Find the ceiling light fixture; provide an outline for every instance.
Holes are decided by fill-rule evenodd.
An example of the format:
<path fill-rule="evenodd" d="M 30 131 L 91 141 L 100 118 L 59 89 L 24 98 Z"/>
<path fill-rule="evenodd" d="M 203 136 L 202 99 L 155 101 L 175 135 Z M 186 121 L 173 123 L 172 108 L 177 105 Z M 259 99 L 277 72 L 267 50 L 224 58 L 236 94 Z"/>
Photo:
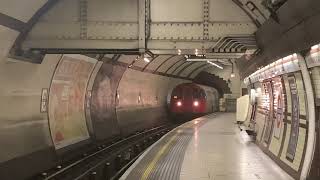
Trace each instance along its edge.
<path fill-rule="evenodd" d="M 230 59 L 229 62 L 230 62 L 232 66 L 232 70 L 230 76 L 232 78 L 236 77 L 235 76 L 234 69 L 234 65 L 232 61 Z"/>
<path fill-rule="evenodd" d="M 198 56 L 199 52 L 198 54 L 198 49 L 195 49 L 195 55 Z"/>
<path fill-rule="evenodd" d="M 206 62 L 220 69 L 225 69 L 223 67 L 213 62 L 209 61 Z"/>
<path fill-rule="evenodd" d="M 144 57 L 144 61 L 148 63 L 151 61 L 147 58 L 145 57 Z"/>
<path fill-rule="evenodd" d="M 319 45 L 315 45 L 310 48 L 313 50 L 320 48 L 319 47 Z"/>

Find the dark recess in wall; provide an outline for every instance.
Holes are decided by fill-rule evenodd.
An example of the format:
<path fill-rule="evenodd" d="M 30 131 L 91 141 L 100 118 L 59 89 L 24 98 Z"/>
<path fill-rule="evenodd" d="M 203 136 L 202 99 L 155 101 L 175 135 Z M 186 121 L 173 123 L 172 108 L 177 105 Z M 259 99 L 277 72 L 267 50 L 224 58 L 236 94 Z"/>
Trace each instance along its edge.
<path fill-rule="evenodd" d="M 231 94 L 231 91 L 229 87 L 227 82 L 218 76 L 211 74 L 207 72 L 202 71 L 202 72 L 197 75 L 193 81 L 195 83 L 196 83 L 212 87 L 216 88 L 218 92 L 220 97 L 223 97 L 224 94 Z"/>

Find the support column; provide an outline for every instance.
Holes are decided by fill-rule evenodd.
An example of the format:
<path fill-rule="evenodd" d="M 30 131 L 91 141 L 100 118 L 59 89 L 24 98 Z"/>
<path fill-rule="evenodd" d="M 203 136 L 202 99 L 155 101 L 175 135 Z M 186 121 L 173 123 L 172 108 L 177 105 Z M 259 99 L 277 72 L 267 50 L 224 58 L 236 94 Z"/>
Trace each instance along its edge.
<path fill-rule="evenodd" d="M 305 87 L 307 99 L 308 119 L 308 135 L 306 151 L 303 164 L 301 173 L 300 180 L 306 180 L 310 171 L 314 154 L 316 141 L 315 128 L 316 125 L 315 120 L 315 101 L 310 74 L 304 57 L 300 54 L 297 54 L 300 68 L 302 74 L 303 80 Z"/>
<path fill-rule="evenodd" d="M 88 5 L 86 4 L 88 4 L 87 0 L 80 0 L 79 3 L 79 13 L 80 29 L 80 39 L 87 39 L 87 11 Z"/>
<path fill-rule="evenodd" d="M 209 39 L 209 0 L 203 0 L 203 39 L 204 41 L 208 41 Z"/>
<path fill-rule="evenodd" d="M 138 12 L 139 18 L 139 49 L 140 53 L 144 53 L 146 48 L 146 0 L 139 0 L 138 9 L 139 7 L 139 14 Z"/>

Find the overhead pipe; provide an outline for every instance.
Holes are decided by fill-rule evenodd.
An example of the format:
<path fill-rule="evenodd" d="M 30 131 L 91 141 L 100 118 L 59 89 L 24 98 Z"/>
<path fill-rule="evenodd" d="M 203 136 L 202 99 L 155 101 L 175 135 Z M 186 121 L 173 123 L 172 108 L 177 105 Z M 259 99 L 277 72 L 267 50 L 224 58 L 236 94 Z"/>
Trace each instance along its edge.
<path fill-rule="evenodd" d="M 221 45 L 221 41 L 223 40 L 225 41 L 230 39 L 237 40 L 243 40 L 248 39 L 246 40 L 251 40 L 255 41 L 254 36 L 250 37 L 251 36 L 242 36 L 244 37 L 240 36 L 229 36 L 220 38 L 219 39 L 212 47 L 210 47 L 211 49 L 216 48 L 220 43 Z M 222 43 L 224 43 L 223 41 Z"/>
<path fill-rule="evenodd" d="M 237 47 L 238 47 L 243 44 L 240 43 L 242 42 L 235 41 L 235 42 L 231 44 L 227 49 L 226 47 L 226 51 L 228 52 L 232 51 L 230 52 L 235 51 L 236 51 Z"/>
<path fill-rule="evenodd" d="M 232 40 L 240 41 L 240 43 L 243 42 L 247 42 L 251 41 L 252 43 L 256 44 L 256 42 L 253 35 L 252 37 L 249 36 L 226 36 L 228 37 L 223 37 L 218 40 L 212 47 L 209 48 L 214 49 L 216 49 L 214 48 L 220 49 L 223 44 L 227 41 Z"/>

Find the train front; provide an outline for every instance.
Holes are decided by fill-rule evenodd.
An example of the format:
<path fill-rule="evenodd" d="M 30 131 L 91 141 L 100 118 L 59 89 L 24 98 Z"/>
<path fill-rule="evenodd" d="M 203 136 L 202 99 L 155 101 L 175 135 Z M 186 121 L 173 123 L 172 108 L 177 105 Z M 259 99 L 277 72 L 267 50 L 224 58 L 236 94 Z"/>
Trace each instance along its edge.
<path fill-rule="evenodd" d="M 206 113 L 206 100 L 204 91 L 198 86 L 197 86 L 193 84 L 181 84 L 183 85 L 178 85 L 173 91 L 171 97 L 170 106 L 170 110 L 172 114 L 179 115 L 193 115 L 202 114 Z"/>

